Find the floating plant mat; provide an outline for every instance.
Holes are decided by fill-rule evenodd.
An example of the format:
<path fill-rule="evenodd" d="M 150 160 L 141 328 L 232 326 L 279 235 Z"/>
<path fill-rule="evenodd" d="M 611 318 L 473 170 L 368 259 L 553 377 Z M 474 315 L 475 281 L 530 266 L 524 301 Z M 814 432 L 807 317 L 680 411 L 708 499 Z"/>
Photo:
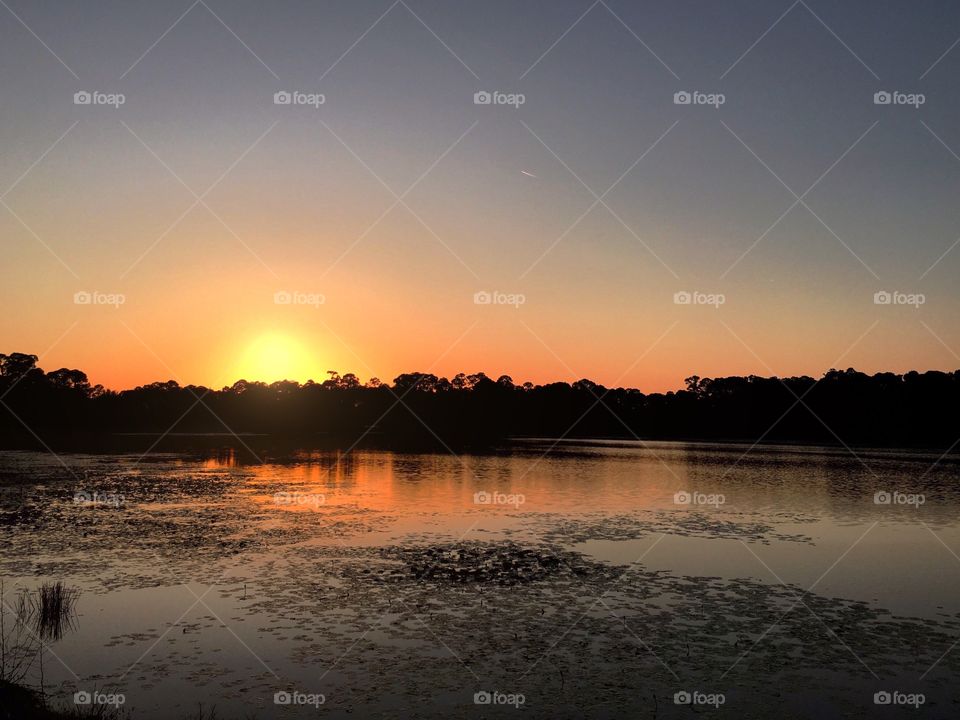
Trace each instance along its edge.
<path fill-rule="evenodd" d="M 671 694 L 684 687 L 724 692 L 736 717 L 765 717 L 762 708 L 814 683 L 820 694 L 853 713 L 872 703 L 872 672 L 882 678 L 919 677 L 948 650 L 960 634 L 960 620 L 955 615 L 936 620 L 897 617 L 865 603 L 817 595 L 796 587 L 650 571 L 641 565 L 608 565 L 562 549 L 511 543 L 446 543 L 381 548 L 316 546 L 262 568 L 258 578 L 225 578 L 217 592 L 234 610 L 224 617 L 269 663 L 287 662 L 324 680 L 319 690 L 328 696 L 324 712 L 348 711 L 404 716 L 383 698 L 448 698 L 450 705 L 467 705 L 479 687 L 525 694 L 528 709 L 560 718 L 575 707 L 596 716 L 621 717 L 630 709 L 652 717 L 652 694 L 661 698 L 657 717 L 672 716 Z M 137 671 L 143 682 L 156 683 L 173 667 L 180 673 L 197 660 L 198 643 L 220 623 L 206 615 L 165 638 L 170 645 L 160 673 L 147 662 Z M 929 698 L 948 688 L 960 665 L 960 656 L 949 653 L 923 683 Z M 238 676 L 202 665 L 190 677 L 228 687 Z M 445 717 L 440 699 L 435 708 L 424 708 L 421 717 Z M 267 692 L 271 678 L 263 678 L 249 692 Z M 804 716 L 785 707 L 778 717 Z M 147 644 L 145 639 L 131 636 L 127 641 Z M 863 696 L 850 692 L 863 686 Z"/>
<path fill-rule="evenodd" d="M 76 504 L 72 490 L 44 487 L 37 489 L 28 503 L 22 503 L 19 493 L 6 492 L 0 510 L 0 545 L 6 549 L 0 557 L 0 575 L 69 577 L 87 581 L 91 591 L 143 587 L 211 578 L 211 566 L 239 561 L 254 553 L 284 553 L 289 546 L 316 540 L 337 543 L 345 537 L 387 530 L 395 520 L 393 515 L 350 504 L 324 504 L 304 510 L 290 510 L 269 502 L 257 502 L 245 495 L 233 494 L 219 479 L 196 480 L 173 485 L 163 494 L 148 481 L 133 478 L 97 491 L 105 495 L 123 499 L 117 504 Z"/>
<path fill-rule="evenodd" d="M 553 550 L 547 546 L 525 547 L 512 542 L 491 543 L 461 542 L 448 545 L 380 548 L 379 553 L 382 558 L 400 561 L 400 566 L 386 573 L 378 573 L 373 577 L 395 581 L 408 580 L 452 584 L 485 584 L 512 585 L 534 582 L 553 576 L 568 574 L 577 577 L 605 578 L 617 572 L 609 566 L 588 560 L 581 554 L 562 550 Z"/>
<path fill-rule="evenodd" d="M 596 628 L 627 624 L 654 646 L 662 645 L 665 654 L 685 663 L 705 662 L 704 667 L 716 667 L 728 658 L 731 663 L 763 634 L 763 639 L 744 663 L 774 647 L 783 660 L 813 669 L 832 661 L 858 672 L 867 672 L 844 646 L 844 642 L 883 670 L 906 658 L 928 668 L 957 638 L 960 622 L 955 615 L 936 620 L 896 617 L 862 602 L 820 596 L 792 586 L 768 585 L 744 578 L 731 581 L 708 577 L 683 577 L 646 570 L 642 565 L 612 566 L 568 551 L 523 547 L 510 542 L 446 544 L 440 546 L 339 549 L 314 548 L 310 555 L 274 568 L 277 575 L 267 584 L 253 582 L 249 607 L 293 617 L 298 613 L 369 611 L 378 608 L 403 613 L 403 606 L 429 608 L 437 622 L 470 625 L 472 612 L 482 607 L 503 610 L 505 624 L 517 628 L 549 616 L 552 624 L 585 612 L 594 603 L 583 622 Z M 307 567 L 314 568 L 311 585 L 301 582 Z M 960 668 L 960 658 L 950 661 Z"/>
<path fill-rule="evenodd" d="M 595 717 L 653 717 L 654 696 L 660 699 L 656 717 L 673 717 L 672 694 L 685 687 L 725 692 L 736 717 L 769 717 L 763 710 L 775 701 L 780 717 L 804 717 L 781 705 L 784 695 L 812 686 L 853 716 L 870 701 L 871 670 L 881 677 L 920 676 L 960 637 L 960 620 L 950 616 L 938 621 L 896 617 L 866 604 L 743 579 L 727 580 L 653 572 L 640 565 L 612 565 L 544 544 L 447 542 L 405 544 L 382 548 L 309 545 L 283 556 L 216 567 L 217 614 L 283 676 L 299 672 L 323 680 L 318 690 L 327 696 L 324 713 L 409 717 L 409 708 L 426 697 L 438 699 L 416 713 L 423 718 L 460 715 L 480 687 L 525 694 L 528 710 L 557 718 L 579 713 Z M 161 687 L 172 676 L 210 693 L 269 700 L 277 682 L 224 631 L 218 618 L 203 612 L 172 626 L 169 621 L 129 635 L 110 637 L 105 646 L 128 646 L 136 657 L 163 635 L 162 642 L 127 680 L 142 688 Z M 949 653 L 923 685 L 948 689 L 950 678 L 960 671 L 960 657 Z M 104 685 L 128 668 L 128 663 L 96 676 Z M 232 668 L 222 661 L 225 653 L 249 662 L 250 667 Z M 863 698 L 849 689 L 864 686 Z"/>
<path fill-rule="evenodd" d="M 773 540 L 814 544 L 811 537 L 800 534 L 789 534 L 778 531 L 768 522 L 761 522 L 757 513 L 731 513 L 725 510 L 721 512 L 652 511 L 631 515 L 608 515 L 600 514 L 577 517 L 543 513 L 527 513 L 522 516 L 538 529 L 545 540 L 556 543 L 575 544 L 591 540 L 621 540 L 641 538 L 651 534 L 669 534 L 691 537 L 748 540 L 768 544 Z M 812 523 L 818 520 L 810 516 L 787 513 L 775 513 L 763 516 L 765 520 L 773 519 L 785 523 Z"/>

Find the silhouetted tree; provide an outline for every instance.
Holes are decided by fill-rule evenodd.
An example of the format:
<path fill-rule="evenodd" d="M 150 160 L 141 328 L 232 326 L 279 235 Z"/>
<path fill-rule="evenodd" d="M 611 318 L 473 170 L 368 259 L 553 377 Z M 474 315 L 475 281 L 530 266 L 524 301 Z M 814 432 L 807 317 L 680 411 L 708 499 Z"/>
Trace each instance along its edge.
<path fill-rule="evenodd" d="M 286 437 L 328 436 L 346 441 L 369 435 L 399 442 L 490 443 L 508 436 L 686 438 L 890 445 L 951 446 L 960 436 L 960 423 L 956 411 L 960 397 L 960 372 L 861 373 L 853 369 L 827 371 L 818 381 L 808 376 L 781 378 L 755 377 L 685 378 L 684 389 L 674 392 L 645 394 L 635 388 L 608 388 L 585 378 L 572 383 L 516 384 L 505 374 L 494 381 L 482 372 L 457 374 L 451 379 L 423 372 L 402 373 L 388 386 L 375 377 L 363 384 L 355 374 L 329 371 L 326 380 L 302 384 L 287 380 L 267 384 L 243 379 L 218 391 L 164 380 L 117 393 L 92 384 L 81 370 L 62 368 L 46 373 L 38 367 L 36 354 L 0 354 L 0 438 L 15 443 L 32 439 L 31 432 L 66 434 L 155 433 L 262 433 Z"/>

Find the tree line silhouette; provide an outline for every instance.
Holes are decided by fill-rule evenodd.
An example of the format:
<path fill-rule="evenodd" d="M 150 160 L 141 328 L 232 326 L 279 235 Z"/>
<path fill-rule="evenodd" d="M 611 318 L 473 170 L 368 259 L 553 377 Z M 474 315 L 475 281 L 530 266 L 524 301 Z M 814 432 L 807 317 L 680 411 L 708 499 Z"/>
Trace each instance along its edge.
<path fill-rule="evenodd" d="M 35 354 L 0 354 L 0 431 L 10 444 L 52 437 L 128 434 L 260 434 L 304 440 L 324 436 L 337 440 L 378 439 L 386 443 L 425 442 L 487 445 L 509 437 L 695 439 L 889 446 L 950 447 L 960 436 L 960 371 L 863 374 L 853 369 L 828 371 L 821 377 L 762 377 L 686 378 L 685 388 L 672 392 L 647 394 L 632 388 L 608 388 L 584 378 L 573 383 L 517 384 L 506 374 L 495 380 L 482 373 L 460 374 L 450 379 L 427 373 L 402 373 L 389 384 L 374 378 L 363 384 L 356 375 L 330 372 L 324 381 L 260 383 L 242 380 L 219 390 L 167 381 L 116 392 L 90 383 L 83 371 L 64 368 L 47 373 L 38 367 Z"/>

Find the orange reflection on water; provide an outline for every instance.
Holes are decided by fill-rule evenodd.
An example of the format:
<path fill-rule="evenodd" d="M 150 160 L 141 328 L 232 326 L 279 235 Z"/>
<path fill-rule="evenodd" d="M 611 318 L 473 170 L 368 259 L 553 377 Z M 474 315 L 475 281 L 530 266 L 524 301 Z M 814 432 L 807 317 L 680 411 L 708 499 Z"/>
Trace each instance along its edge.
<path fill-rule="evenodd" d="M 385 454 L 352 453 L 315 451 L 301 454 L 284 463 L 265 463 L 243 466 L 243 471 L 247 476 L 244 486 L 249 497 L 262 506 L 268 505 L 287 512 L 316 512 L 333 505 L 340 507 L 354 505 L 359 509 L 381 511 L 392 509 L 395 503 L 393 481 L 394 477 L 392 456 Z M 225 456 L 207 460 L 217 467 L 236 467 L 236 459 Z"/>
<path fill-rule="evenodd" d="M 635 457 L 633 462 L 609 461 L 603 448 L 572 461 L 534 456 L 411 454 L 371 451 L 305 451 L 261 463 L 227 450 L 205 459 L 205 468 L 228 469 L 243 475 L 243 494 L 261 505 L 270 505 L 286 511 L 316 511 L 331 505 L 391 513 L 448 515 L 481 510 L 494 514 L 502 512 L 581 512 L 586 508 L 623 512 L 665 504 L 672 506 L 673 493 L 686 488 L 686 470 L 681 457 L 673 457 L 672 468 L 652 457 Z M 477 496 L 493 497 L 491 502 L 479 501 Z"/>

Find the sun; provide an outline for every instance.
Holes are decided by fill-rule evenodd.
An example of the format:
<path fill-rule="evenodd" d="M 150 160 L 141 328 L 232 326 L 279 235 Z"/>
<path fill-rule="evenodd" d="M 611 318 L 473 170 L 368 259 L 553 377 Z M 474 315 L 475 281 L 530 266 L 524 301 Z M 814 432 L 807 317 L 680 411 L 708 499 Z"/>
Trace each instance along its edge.
<path fill-rule="evenodd" d="M 321 371 L 316 358 L 297 340 L 287 335 L 272 333 L 263 335 L 254 340 L 241 355 L 236 368 L 236 377 L 252 381 L 273 382 L 279 380 L 294 380 L 302 382 L 317 376 Z"/>

